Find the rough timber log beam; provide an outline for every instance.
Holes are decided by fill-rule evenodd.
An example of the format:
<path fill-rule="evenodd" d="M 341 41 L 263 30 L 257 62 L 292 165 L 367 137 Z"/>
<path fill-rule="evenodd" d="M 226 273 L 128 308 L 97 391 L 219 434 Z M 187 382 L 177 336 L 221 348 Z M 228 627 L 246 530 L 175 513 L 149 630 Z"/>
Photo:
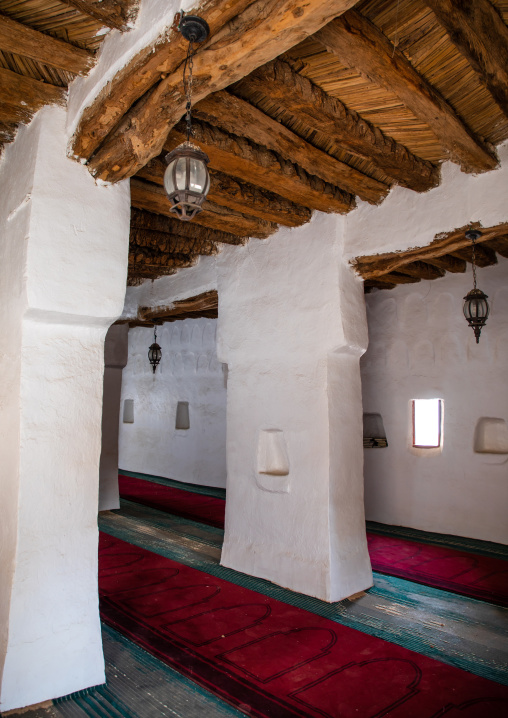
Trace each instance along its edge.
<path fill-rule="evenodd" d="M 16 132 L 16 126 L 8 122 L 4 122 L 0 117 L 0 143 L 10 142 L 14 139 Z"/>
<path fill-rule="evenodd" d="M 398 272 L 409 276 L 427 280 L 432 280 L 444 276 L 445 271 L 441 269 L 424 262 L 418 261 L 414 261 L 402 266 L 398 268 Z"/>
<path fill-rule="evenodd" d="M 487 246 L 480 245 L 476 245 L 475 250 L 475 264 L 479 267 L 484 267 L 493 265 L 497 263 L 497 257 L 495 251 Z M 472 264 L 472 249 L 469 242 L 469 245 L 461 249 L 454 251 L 453 255 L 463 259 Z"/>
<path fill-rule="evenodd" d="M 193 100 L 197 102 L 211 93 L 222 89 L 284 52 L 354 5 L 357 0 L 308 0 L 303 4 L 298 0 L 256 0 L 242 13 L 227 24 L 194 55 L 193 86 Z M 168 130 L 184 115 L 186 100 L 183 92 L 181 68 L 177 68 L 129 111 L 89 163 L 90 171 L 101 180 L 116 181 L 133 175 L 152 158 L 161 152 Z"/>
<path fill-rule="evenodd" d="M 208 155 L 210 159 L 210 168 L 229 174 L 270 191 L 276 186 L 278 194 L 301 205 L 326 212 L 346 212 L 354 207 L 354 197 L 312 175 L 308 175 L 304 170 L 274 153 L 250 142 L 243 138 L 232 136 L 215 127 L 198 122 L 193 122 L 193 138 Z M 185 139 L 184 128 L 179 125 L 169 134 L 165 147 L 169 150 L 173 149 Z"/>
<path fill-rule="evenodd" d="M 490 240 L 485 243 L 485 246 L 489 247 L 505 258 L 508 258 L 508 237 L 498 237 L 498 238 Z"/>
<path fill-rule="evenodd" d="M 471 241 L 466 238 L 464 233 L 470 226 L 466 226 L 441 235 L 437 235 L 433 242 L 426 247 L 414 249 L 399 253 L 393 252 L 377 255 L 358 257 L 352 262 L 360 276 L 365 279 L 393 281 L 386 278 L 389 273 L 399 270 L 403 270 L 404 266 L 412 262 L 419 261 L 431 263 L 441 258 L 449 259 L 448 255 L 465 249 L 470 249 Z M 477 242 L 477 248 L 481 250 L 483 243 L 506 235 L 508 231 L 508 223 L 503 223 L 489 228 L 480 228 L 478 224 L 472 228 L 481 230 L 482 235 Z"/>
<path fill-rule="evenodd" d="M 164 77 L 174 72 L 185 59 L 188 45 L 177 28 L 181 15 L 177 13 L 170 28 L 165 28 L 155 42 L 139 51 L 135 56 L 103 89 L 91 105 L 85 109 L 71 143 L 72 153 L 76 156 L 88 160 L 106 137 L 114 128 L 129 108 Z M 226 3 L 222 0 L 203 0 L 198 7 L 190 10 L 188 14 L 198 14 L 208 22 L 212 38 L 223 25 L 242 12 L 253 0 L 231 0 Z"/>
<path fill-rule="evenodd" d="M 0 14 L 0 50 L 18 54 L 71 73 L 81 75 L 86 74 L 94 63 L 94 56 L 87 51 L 28 27 Z"/>
<path fill-rule="evenodd" d="M 19 114 L 24 115 L 25 122 L 30 120 L 32 115 L 44 105 L 53 103 L 64 104 L 66 96 L 66 89 L 45 83 L 13 72 L 7 69 L 0 68 L 0 96 L 3 104 L 7 105 L 7 110 L 11 107 L 17 108 Z"/>
<path fill-rule="evenodd" d="M 394 93 L 413 114 L 427 124 L 436 136 L 443 148 L 448 151 L 452 159 L 458 162 L 465 172 L 491 171 L 498 163 L 495 154 L 465 126 L 453 109 L 433 86 L 420 76 L 406 58 L 372 22 L 353 10 L 334 20 L 313 36 L 331 53 L 338 57 L 343 64 L 356 70 L 379 85 Z"/>
<path fill-rule="evenodd" d="M 308 208 L 294 203 L 278 195 L 250 184 L 241 182 L 234 178 L 221 172 L 211 171 L 211 182 L 208 199 L 222 206 L 229 207 L 240 212 L 288 226 L 293 227 L 299 226 L 309 221 L 312 213 Z M 163 178 L 166 165 L 160 158 L 154 158 L 135 175 L 163 186 Z"/>
<path fill-rule="evenodd" d="M 368 176 L 348 165 L 328 155 L 299 137 L 291 131 L 249 103 L 224 91 L 219 91 L 201 100 L 194 109 L 193 114 L 197 117 L 230 133 L 246 138 L 255 143 L 276 152 L 285 159 L 299 165 L 311 175 L 315 175 L 327 182 L 357 195 L 362 199 L 372 203 L 377 203 L 385 197 L 389 190 L 388 186 Z"/>
<path fill-rule="evenodd" d="M 195 224 L 226 232 L 243 237 L 252 237 L 264 239 L 277 230 L 276 224 L 241 214 L 232 210 L 226 209 L 209 201 L 204 201 L 203 210 L 191 221 Z M 170 210 L 170 204 L 164 189 L 154 184 L 133 178 L 131 182 L 131 203 L 135 207 L 167 216 L 174 217 Z"/>
<path fill-rule="evenodd" d="M 216 290 L 210 290 L 194 297 L 175 301 L 172 305 L 168 305 L 155 307 L 140 307 L 138 311 L 138 319 L 141 321 L 159 321 L 178 317 L 183 314 L 188 315 L 199 313 L 202 317 L 202 312 L 218 311 L 218 294 Z"/>
<path fill-rule="evenodd" d="M 469 62 L 504 114 L 508 116 L 508 28 L 502 19 L 497 9 L 487 0 L 425 0 L 426 4 L 430 7 L 456 47 Z"/>
<path fill-rule="evenodd" d="M 73 6 L 81 12 L 95 19 L 105 26 L 120 30 L 127 30 L 131 28 L 136 18 L 139 6 L 139 0 L 63 0 L 64 3 Z"/>
<path fill-rule="evenodd" d="M 129 249 L 129 264 L 138 266 L 147 265 L 151 267 L 159 267 L 172 269 L 191 266 L 196 261 L 196 255 L 163 253 L 156 250 L 152 250 L 148 248 L 131 245 Z"/>
<path fill-rule="evenodd" d="M 404 274 L 397 272 L 392 272 L 387 274 L 382 277 L 383 282 L 390 284 L 408 284 L 417 283 L 421 281 L 421 277 L 415 277 Z"/>
<path fill-rule="evenodd" d="M 144 247 L 164 253 L 171 254 L 212 255 L 218 252 L 217 244 L 204 239 L 197 237 L 193 239 L 181 237 L 167 232 L 162 232 L 155 230 L 143 229 L 139 229 L 131 227 L 130 234 L 130 242 L 139 247 Z"/>
<path fill-rule="evenodd" d="M 257 92 L 280 103 L 296 118 L 309 127 L 322 132 L 338 141 L 345 150 L 369 160 L 401 185 L 417 191 L 425 191 L 439 183 L 439 171 L 433 164 L 414 155 L 405 147 L 383 134 L 381 130 L 360 117 L 357 113 L 349 109 L 339 100 L 327 94 L 309 80 L 295 72 L 286 62 L 274 61 L 255 71 L 239 83 L 240 92 L 244 87 L 250 92 Z"/>
<path fill-rule="evenodd" d="M 173 215 L 170 217 L 160 214 L 156 214 L 133 207 L 131 209 L 131 228 L 150 230 L 169 233 L 176 236 L 193 240 L 197 238 L 201 240 L 213 243 L 223 243 L 235 245 L 243 244 L 243 239 L 235 235 L 222 231 L 204 227 L 190 222 L 183 222 L 177 219 Z"/>

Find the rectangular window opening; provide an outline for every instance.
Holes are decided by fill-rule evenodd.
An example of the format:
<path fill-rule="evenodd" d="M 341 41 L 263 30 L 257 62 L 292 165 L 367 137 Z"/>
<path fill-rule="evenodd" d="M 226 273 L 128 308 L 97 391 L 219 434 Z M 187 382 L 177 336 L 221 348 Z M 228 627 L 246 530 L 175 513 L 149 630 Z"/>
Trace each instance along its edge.
<path fill-rule="evenodd" d="M 416 399 L 412 401 L 413 447 L 422 448 L 436 448 L 441 446 L 442 406 L 442 399 Z"/>

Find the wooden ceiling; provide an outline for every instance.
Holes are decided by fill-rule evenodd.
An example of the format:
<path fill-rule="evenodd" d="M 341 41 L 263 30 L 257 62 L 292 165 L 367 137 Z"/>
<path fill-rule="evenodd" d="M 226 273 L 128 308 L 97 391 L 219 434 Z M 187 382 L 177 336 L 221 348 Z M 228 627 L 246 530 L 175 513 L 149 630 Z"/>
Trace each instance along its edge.
<path fill-rule="evenodd" d="M 165 153 L 184 140 L 182 117 L 185 106 L 181 73 L 187 45 L 177 30 L 178 18 L 155 46 L 141 50 L 83 115 L 71 148 L 97 178 L 112 182 L 131 177 L 133 207 L 129 267 L 131 283 L 167 274 L 192 264 L 199 255 L 215 253 L 222 243 L 240 244 L 248 237 L 267 238 L 279 225 L 294 227 L 309 221 L 313 210 L 346 213 L 355 206 L 356 197 L 377 205 L 395 183 L 422 193 L 440 182 L 440 163 L 451 158 L 467 172 L 485 172 L 497 167 L 496 145 L 508 137 L 508 0 L 306 0 L 203 0 L 194 10 L 208 21 L 211 31 L 208 41 L 197 48 L 194 59 L 194 139 L 210 156 L 211 188 L 203 210 L 190 224 L 173 219 L 162 185 Z M 64 88 L 76 73 L 85 72 L 102 36 L 96 34 L 107 22 L 96 13 L 111 11 L 110 27 L 127 26 L 136 6 L 126 0 L 26 0 L 22 2 L 0 0 L 0 12 L 42 36 L 56 38 L 76 53 L 73 69 L 45 65 L 56 53 L 16 55 L 7 47 L 0 55 L 5 71 L 55 94 L 50 101 L 63 101 Z M 464 271 L 468 257 L 465 248 L 429 260 L 428 256 L 403 263 L 391 272 L 366 277 L 367 285 L 387 288 L 397 283 L 441 276 L 444 271 Z M 496 261 L 492 238 L 482 244 L 485 262 Z M 4 126 L 5 135 L 21 117 L 15 115 Z"/>

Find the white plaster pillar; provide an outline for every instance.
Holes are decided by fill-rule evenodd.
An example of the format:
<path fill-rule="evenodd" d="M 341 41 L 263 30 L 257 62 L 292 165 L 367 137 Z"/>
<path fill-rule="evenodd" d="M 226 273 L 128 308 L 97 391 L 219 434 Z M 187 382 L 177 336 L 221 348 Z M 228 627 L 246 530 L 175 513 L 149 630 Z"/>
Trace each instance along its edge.
<path fill-rule="evenodd" d="M 362 284 L 342 260 L 344 220 L 340 217 L 318 214 L 309 225 L 293 230 L 282 229 L 266 241 L 251 240 L 244 248 L 227 248 L 218 258 L 219 313 L 218 360 L 228 363 L 227 454 L 228 471 L 225 536 L 221 564 L 331 602 L 339 600 L 372 586 L 372 575 L 366 541 L 363 500 L 362 410 L 359 363 L 368 341 Z"/>
<path fill-rule="evenodd" d="M 102 425 L 102 444 L 99 475 L 99 511 L 119 509 L 120 505 L 118 477 L 119 431 L 121 393 L 123 368 L 126 366 L 128 357 L 128 324 L 117 324 L 110 327 L 106 336 L 104 348 L 104 365 Z"/>
<path fill-rule="evenodd" d="M 0 710 L 5 711 L 61 696 L 105 681 L 97 593 L 97 509 L 105 333 L 121 311 L 125 293 L 130 211 L 128 182 L 112 187 L 97 186 L 85 168 L 66 157 L 65 109 L 46 106 L 27 127 L 21 127 L 14 143 L 6 148 L 0 164 L 0 216 L 2 283 L 0 288 L 2 349 L 0 356 L 0 492 Z"/>

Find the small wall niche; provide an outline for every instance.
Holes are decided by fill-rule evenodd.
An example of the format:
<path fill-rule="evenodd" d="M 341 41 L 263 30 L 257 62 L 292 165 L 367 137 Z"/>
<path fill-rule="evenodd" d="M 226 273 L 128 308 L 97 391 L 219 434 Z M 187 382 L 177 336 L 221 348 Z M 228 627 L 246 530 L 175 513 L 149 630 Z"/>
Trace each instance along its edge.
<path fill-rule="evenodd" d="M 380 413 L 363 413 L 363 444 L 364 448 L 386 448 L 388 445 L 382 417 Z"/>
<path fill-rule="evenodd" d="M 180 430 L 188 430 L 190 427 L 189 402 L 179 401 L 177 405 L 176 414 L 175 429 Z"/>
<path fill-rule="evenodd" d="M 474 450 L 476 453 L 499 454 L 508 454 L 508 424 L 503 418 L 483 417 L 478 420 L 475 431 L 474 444 Z"/>
<path fill-rule="evenodd" d="M 278 493 L 287 493 L 289 490 L 289 461 L 285 438 L 282 430 L 272 429 L 260 431 L 258 440 L 257 463 L 258 473 L 256 480 L 259 487 L 267 491 Z"/>
<path fill-rule="evenodd" d="M 125 399 L 123 407 L 123 423 L 134 423 L 134 399 Z"/>

